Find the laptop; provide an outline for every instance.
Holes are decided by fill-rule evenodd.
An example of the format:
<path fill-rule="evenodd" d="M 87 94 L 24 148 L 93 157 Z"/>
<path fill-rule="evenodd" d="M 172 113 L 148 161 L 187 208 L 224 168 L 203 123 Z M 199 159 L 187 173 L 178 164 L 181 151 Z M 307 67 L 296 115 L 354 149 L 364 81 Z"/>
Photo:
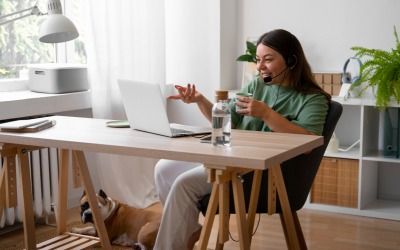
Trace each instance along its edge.
<path fill-rule="evenodd" d="M 177 124 L 171 123 L 170 125 L 167 115 L 161 90 L 159 84 L 155 83 L 130 80 L 118 79 L 119 86 L 125 111 L 131 128 L 142 131 L 165 136 L 172 137 L 177 137 L 202 134 L 211 134 L 211 129 L 205 129 Z"/>

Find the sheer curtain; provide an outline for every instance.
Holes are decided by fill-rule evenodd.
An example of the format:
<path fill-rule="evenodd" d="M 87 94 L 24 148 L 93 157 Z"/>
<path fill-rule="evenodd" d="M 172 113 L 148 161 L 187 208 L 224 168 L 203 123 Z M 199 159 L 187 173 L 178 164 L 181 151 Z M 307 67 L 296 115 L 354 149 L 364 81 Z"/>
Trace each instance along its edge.
<path fill-rule="evenodd" d="M 88 75 L 91 87 L 93 114 L 94 118 L 118 120 L 127 120 L 116 79 L 130 79 L 155 82 L 159 83 L 163 94 L 165 90 L 165 25 L 164 0 L 84 0 L 84 19 L 85 45 L 87 53 Z M 154 180 L 154 167 L 158 159 L 145 158 L 104 154 L 98 154 L 97 158 L 99 175 L 102 187 L 109 196 L 137 208 L 144 208 L 158 201 Z"/>

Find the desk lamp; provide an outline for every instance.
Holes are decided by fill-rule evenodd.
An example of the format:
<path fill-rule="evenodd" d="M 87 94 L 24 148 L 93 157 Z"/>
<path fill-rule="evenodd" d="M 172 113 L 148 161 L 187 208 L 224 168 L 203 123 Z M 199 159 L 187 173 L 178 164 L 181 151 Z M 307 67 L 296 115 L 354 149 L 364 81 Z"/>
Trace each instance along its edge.
<path fill-rule="evenodd" d="M 37 6 L 38 1 L 34 6 L 11 14 L 5 15 L 0 17 L 0 19 L 4 18 L 28 11 L 31 11 L 30 14 L 23 15 L 19 17 L 0 23 L 0 26 L 32 15 L 41 16 L 46 15 L 46 14 L 50 16 L 42 23 L 39 33 L 39 41 L 45 43 L 58 43 L 65 42 L 76 39 L 79 35 L 77 29 L 73 23 L 70 19 L 63 15 L 62 8 L 60 0 L 47 0 L 47 13 L 42 13 Z"/>

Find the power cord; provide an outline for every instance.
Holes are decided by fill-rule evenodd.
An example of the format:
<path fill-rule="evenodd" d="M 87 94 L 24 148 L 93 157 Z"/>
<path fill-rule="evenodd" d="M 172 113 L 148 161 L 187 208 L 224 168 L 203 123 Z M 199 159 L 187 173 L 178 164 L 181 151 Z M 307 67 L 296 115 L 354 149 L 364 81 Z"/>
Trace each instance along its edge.
<path fill-rule="evenodd" d="M 279 86 L 277 93 L 276 99 L 272 107 L 271 108 L 272 110 L 275 105 L 278 99 L 279 91 L 282 84 L 285 78 L 287 72 L 289 68 L 288 66 L 285 70 L 284 76 Z M 268 85 L 268 86 L 272 87 L 269 85 Z"/>
<path fill-rule="evenodd" d="M 255 230 L 253 234 L 251 235 L 254 236 L 258 228 L 260 220 L 260 212 L 259 214 L 259 218 L 256 229 Z M 230 231 L 229 230 L 229 235 L 232 241 L 237 242 L 239 242 L 239 240 L 234 240 L 231 235 Z"/>
<path fill-rule="evenodd" d="M 261 214 L 260 212 L 259 214 L 259 219 L 255 230 L 252 235 L 253 236 L 254 236 L 258 228 L 260 222 Z M 234 240 L 231 235 L 230 231 L 229 230 L 229 235 L 232 241 L 237 242 L 239 242 L 239 240 Z M 261 200 L 259 198 L 257 206 L 257 209 L 260 201 L 264 201 L 264 199 L 266 195 L 264 195 Z M 262 186 L 264 182 L 262 182 L 260 185 L 260 190 Z M 264 188 L 263 190 L 265 190 Z"/>

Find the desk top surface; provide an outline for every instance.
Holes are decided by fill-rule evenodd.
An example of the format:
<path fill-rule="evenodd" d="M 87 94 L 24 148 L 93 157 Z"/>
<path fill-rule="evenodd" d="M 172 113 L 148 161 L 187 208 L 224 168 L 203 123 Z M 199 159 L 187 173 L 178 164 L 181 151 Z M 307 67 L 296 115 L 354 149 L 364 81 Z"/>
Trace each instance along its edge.
<path fill-rule="evenodd" d="M 210 144 L 200 143 L 198 138 L 188 137 L 171 138 L 134 130 L 130 128 L 111 128 L 106 126 L 106 122 L 111 120 L 71 117 L 53 116 L 57 123 L 54 127 L 35 133 L 12 133 L 0 132 L 0 142 L 27 145 L 67 149 L 114 154 L 195 162 L 224 166 L 230 166 L 257 169 L 266 169 L 305 152 L 322 145 L 324 140 L 322 136 L 305 135 L 237 130 L 233 129 L 231 147 L 223 148 L 214 147 Z"/>

